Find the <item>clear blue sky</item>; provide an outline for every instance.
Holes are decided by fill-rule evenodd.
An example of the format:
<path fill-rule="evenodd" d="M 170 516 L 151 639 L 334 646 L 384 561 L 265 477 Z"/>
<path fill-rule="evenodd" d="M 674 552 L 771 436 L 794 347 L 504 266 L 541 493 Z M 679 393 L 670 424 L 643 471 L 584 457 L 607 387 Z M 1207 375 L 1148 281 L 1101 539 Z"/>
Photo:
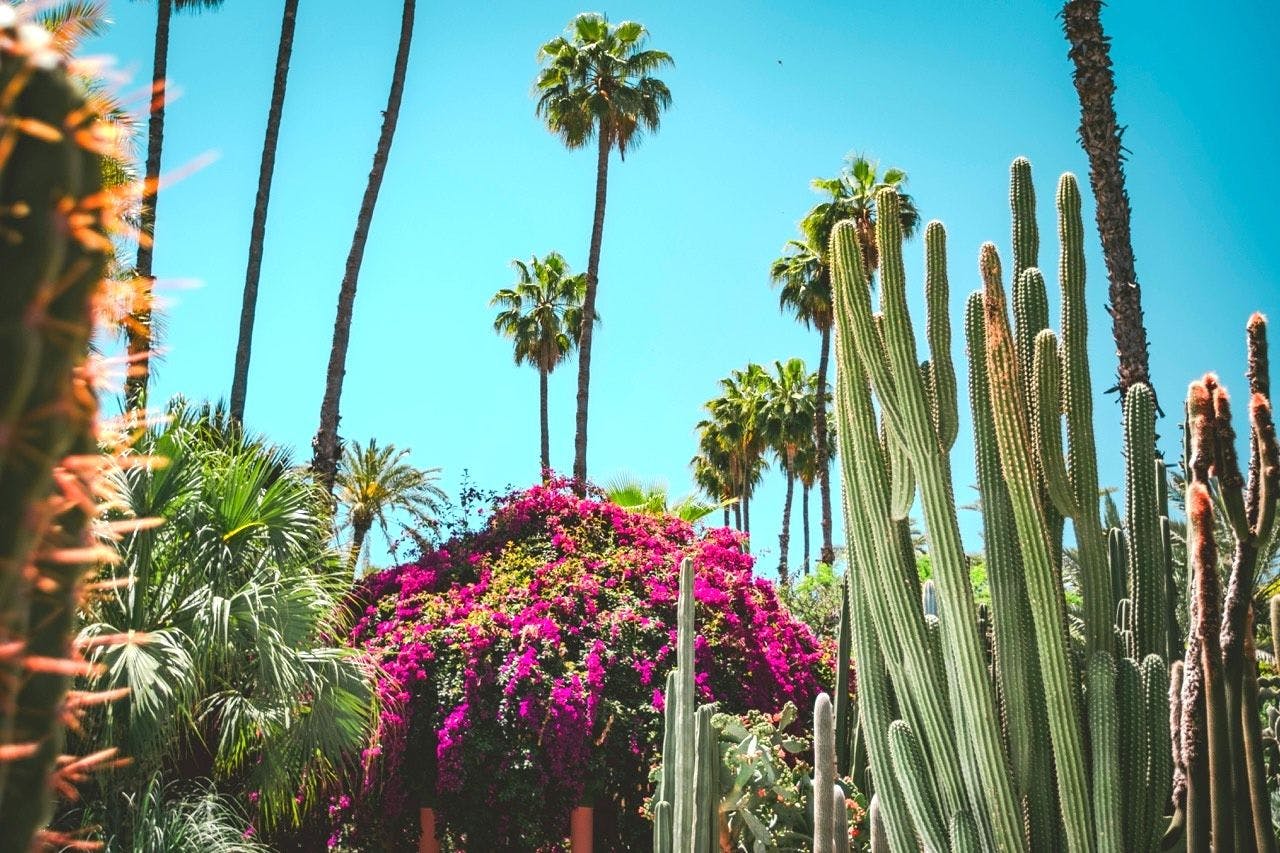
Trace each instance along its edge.
<path fill-rule="evenodd" d="M 1077 138 L 1078 108 L 1055 2 L 702 2 L 635 0 L 596 10 L 643 22 L 677 65 L 664 75 L 675 99 L 660 131 L 611 171 L 593 371 L 589 469 L 597 480 L 621 471 L 668 480 L 674 493 L 685 493 L 701 405 L 732 368 L 799 355 L 816 367 L 817 338 L 780 313 L 766 269 L 814 201 L 808 179 L 836 173 L 846 152 L 860 151 L 907 171 L 918 207 L 948 225 L 953 319 L 977 281 L 975 257 L 983 240 L 1008 248 L 1007 168 L 1017 154 L 1030 157 L 1037 177 L 1044 267 L 1057 265 L 1052 188 L 1062 170 L 1088 176 Z M 585 7 L 575 3 L 496 0 L 484 4 L 420 2 L 403 111 L 361 275 L 342 408 L 342 435 L 411 447 L 417 464 L 443 466 L 451 490 L 465 468 L 482 487 L 528 484 L 537 477 L 537 373 L 512 365 L 510 345 L 492 334 L 489 296 L 512 281 L 509 260 L 555 249 L 584 269 L 592 209 L 593 154 L 565 151 L 533 115 L 535 49 Z M 1127 148 L 1135 249 L 1151 337 L 1153 378 L 1167 413 L 1160 427 L 1167 456 L 1177 458 L 1177 414 L 1187 381 L 1208 369 L 1218 369 L 1230 389 L 1243 385 L 1243 323 L 1254 308 L 1280 318 L 1280 125 L 1275 104 L 1280 81 L 1280 10 L 1266 2 L 1241 2 L 1215 15 L 1201 3 L 1134 0 L 1105 8 Z M 247 420 L 307 456 L 317 420 L 340 280 L 384 107 L 399 26 L 399 1 L 304 0 L 299 19 L 268 228 Z M 169 72 L 181 95 L 167 111 L 165 169 L 172 172 L 210 151 L 218 161 L 162 193 L 155 272 L 201 286 L 176 292 L 156 397 L 220 398 L 229 394 L 250 221 L 283 0 L 229 0 L 220 12 L 174 17 Z M 1100 396 L 1114 372 L 1104 272 L 1086 196 L 1092 348 L 1103 483 L 1122 483 L 1115 399 Z M 151 72 L 154 4 L 112 0 L 112 30 L 93 44 L 144 85 Z M 571 468 L 574 367 L 568 364 L 551 378 L 552 462 Z M 774 474 L 752 506 L 755 549 L 766 572 L 775 566 L 783 487 Z M 966 500 L 973 467 L 966 423 L 954 453 L 957 497 Z M 908 246 L 909 274 L 919 281 L 921 245 Z M 968 544 L 980 548 L 976 518 L 966 518 Z"/>

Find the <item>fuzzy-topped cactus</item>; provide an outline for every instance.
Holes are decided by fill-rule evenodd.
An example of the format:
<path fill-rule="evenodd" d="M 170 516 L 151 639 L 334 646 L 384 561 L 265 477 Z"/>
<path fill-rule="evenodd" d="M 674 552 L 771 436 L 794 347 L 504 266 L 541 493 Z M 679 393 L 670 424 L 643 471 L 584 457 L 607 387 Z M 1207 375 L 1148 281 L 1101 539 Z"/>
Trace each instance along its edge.
<path fill-rule="evenodd" d="M 89 524 L 96 512 L 95 482 L 101 469 L 96 433 L 97 406 L 92 378 L 86 368 L 94 305 L 111 247 L 107 234 L 113 206 L 101 190 L 101 155 L 105 140 L 92 110 L 41 26 L 22 20 L 23 13 L 0 1 L 0 349 L 0 621 L 0 847 L 24 851 L 51 814 L 53 783 L 50 778 L 63 745 L 63 721 L 85 697 L 67 695 L 71 677 L 84 668 L 76 662 L 72 643 L 76 600 L 81 580 L 98 554 L 90 539 Z M 60 782 L 89 763 L 64 765 Z"/>
<path fill-rule="evenodd" d="M 1117 583 L 1101 518 L 1086 337 L 1083 234 L 1079 190 L 1072 175 L 1062 177 L 1057 194 L 1062 323 L 1060 333 L 1049 329 L 1048 299 L 1037 256 L 1039 247 L 1030 164 L 1020 159 L 1012 168 L 1014 266 L 1010 301 L 996 247 L 983 246 L 979 266 L 983 288 L 968 299 L 964 321 L 991 606 L 986 616 L 976 606 L 958 524 L 949 453 L 955 439 L 956 384 L 937 380 L 951 374 L 947 284 L 943 227 L 935 222 L 925 230 L 927 362 L 922 360 L 908 307 L 897 194 L 887 189 L 878 195 L 876 236 L 881 262 L 879 306 L 872 306 L 854 225 L 837 225 L 831 243 L 836 312 L 836 412 L 845 487 L 845 528 L 850 537 L 854 656 L 859 666 L 859 707 L 886 845 L 893 850 L 1154 850 L 1168 822 L 1171 770 L 1167 664 L 1170 641 L 1162 472 L 1154 463 L 1154 408 L 1148 388 L 1132 389 L 1126 402 L 1127 514 L 1119 536 L 1129 543 Z M 909 471 L 923 511 L 934 574 L 936 618 L 924 616 L 913 566 L 902 546 L 899 470 Z M 1082 604 L 1080 618 L 1069 618 L 1063 584 L 1065 523 L 1071 522 Z M 1127 597 L 1126 620 L 1117 627 L 1118 589 Z M 1117 643 L 1117 630 L 1133 636 L 1132 650 Z"/>

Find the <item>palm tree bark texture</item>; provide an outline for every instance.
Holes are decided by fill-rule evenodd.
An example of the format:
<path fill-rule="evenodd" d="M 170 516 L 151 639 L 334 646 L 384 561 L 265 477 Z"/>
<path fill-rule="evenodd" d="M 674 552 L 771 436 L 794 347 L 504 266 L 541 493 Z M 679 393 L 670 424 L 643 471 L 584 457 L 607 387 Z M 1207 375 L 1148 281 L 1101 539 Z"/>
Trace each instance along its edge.
<path fill-rule="evenodd" d="M 313 470 L 326 491 L 332 494 L 340 455 L 339 437 L 340 405 L 355 297 L 360 269 L 377 200 L 389 157 L 401 105 L 412 38 L 416 0 L 404 0 L 400 35 L 387 106 L 370 174 L 359 212 L 357 222 L 340 289 L 330 358 L 326 374 L 326 386 L 321 409 L 319 430 L 313 442 Z"/>
<path fill-rule="evenodd" d="M 1136 383 L 1149 384 L 1148 348 L 1130 229 L 1131 212 L 1123 168 L 1124 151 L 1113 100 L 1115 86 L 1108 41 L 1100 22 L 1101 0 L 1067 0 L 1062 11 L 1065 34 L 1070 43 L 1069 56 L 1074 64 L 1074 81 L 1081 107 L 1080 138 L 1090 163 L 1090 182 L 1096 203 L 1096 217 L 1109 279 L 1110 311 L 1119 364 L 1116 385 L 1122 398 L 1129 387 Z"/>

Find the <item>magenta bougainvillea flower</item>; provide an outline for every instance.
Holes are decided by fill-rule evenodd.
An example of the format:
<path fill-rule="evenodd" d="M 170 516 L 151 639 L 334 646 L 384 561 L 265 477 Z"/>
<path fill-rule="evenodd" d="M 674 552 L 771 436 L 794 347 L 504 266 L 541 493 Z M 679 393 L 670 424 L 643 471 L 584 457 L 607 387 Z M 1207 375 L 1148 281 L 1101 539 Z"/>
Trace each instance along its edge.
<path fill-rule="evenodd" d="M 691 556 L 695 565 L 697 687 L 702 701 L 716 701 L 724 711 L 778 711 L 788 700 L 806 708 L 830 678 L 833 651 L 781 605 L 771 582 L 755 576 L 739 534 L 723 528 L 700 532 L 684 521 L 629 512 L 602 499 L 577 497 L 561 480 L 502 498 L 486 528 L 423 554 L 419 560 L 369 577 L 360 586 L 351 643 L 372 653 L 386 672 L 379 689 L 385 702 L 379 743 L 366 752 L 363 785 L 356 797 L 330 809 L 339 825 L 332 841 L 345 849 L 394 849 L 414 843 L 419 805 L 433 805 L 442 828 L 470 850 L 559 850 L 573 806 L 593 802 L 616 850 L 647 849 L 651 839 L 644 803 L 660 752 L 664 680 L 674 661 L 678 561 Z"/>

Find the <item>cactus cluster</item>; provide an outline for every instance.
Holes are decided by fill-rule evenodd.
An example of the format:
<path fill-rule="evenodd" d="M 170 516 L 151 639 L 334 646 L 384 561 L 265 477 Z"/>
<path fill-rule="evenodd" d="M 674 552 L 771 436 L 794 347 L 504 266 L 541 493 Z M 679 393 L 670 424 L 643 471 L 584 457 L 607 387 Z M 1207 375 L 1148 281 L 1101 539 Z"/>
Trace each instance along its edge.
<path fill-rule="evenodd" d="M 0 1 L 0 349 L 0 612 L 0 847 L 24 851 L 51 814 L 53 789 L 65 790 L 92 761 L 60 762 L 64 723 L 89 697 L 68 692 L 72 675 L 84 670 L 73 650 L 75 608 L 81 580 L 97 555 L 89 525 L 97 513 L 95 481 L 102 467 L 96 441 L 97 407 L 92 378 L 86 367 L 95 301 L 111 248 L 107 234 L 113 208 L 101 190 L 102 131 L 78 84 L 70 78 L 45 29 L 22 20 L 22 11 Z"/>
<path fill-rule="evenodd" d="M 991 610 L 976 607 L 957 519 L 949 454 L 956 437 L 958 403 L 950 352 L 945 231 L 936 221 L 925 232 L 928 361 L 920 361 L 908 308 L 897 194 L 886 189 L 877 196 L 876 237 L 881 258 L 880 305 L 873 308 L 855 226 L 843 222 L 833 231 L 831 247 L 837 326 L 836 418 L 845 483 L 845 528 L 849 536 L 853 655 L 859 666 L 859 709 L 886 846 L 892 850 L 1003 850 L 1139 851 L 1157 849 L 1168 820 L 1172 774 L 1166 661 L 1171 650 L 1167 511 L 1163 508 L 1163 471 L 1154 460 L 1154 397 L 1145 385 L 1131 388 L 1125 402 L 1126 512 L 1123 527 L 1109 531 L 1102 525 L 1086 342 L 1083 233 L 1079 190 L 1073 176 L 1063 175 L 1057 193 L 1062 323 L 1060 333 L 1050 329 L 1045 279 L 1037 267 L 1039 246 L 1030 164 L 1021 158 L 1012 167 L 1013 236 L 1012 320 L 998 253 L 991 243 L 982 247 L 979 264 L 983 287 L 968 298 L 964 321 Z M 918 498 L 923 511 L 936 585 L 922 591 L 911 555 L 905 510 Z M 1071 522 L 1083 611 L 1069 614 L 1064 592 L 1064 528 Z"/>
<path fill-rule="evenodd" d="M 719 849 L 720 770 L 722 761 L 718 739 L 712 724 L 715 704 L 698 707 L 695 690 L 694 645 L 696 633 L 693 585 L 694 573 L 692 560 L 685 558 L 680 564 L 677 612 L 677 661 L 666 682 L 662 771 L 653 800 L 655 853 L 673 853 L 679 851 L 706 853 Z"/>
<path fill-rule="evenodd" d="M 1247 324 L 1249 402 L 1248 477 L 1240 470 L 1230 397 L 1212 373 L 1191 384 L 1187 397 L 1185 458 L 1190 631 L 1176 704 L 1178 714 L 1171 720 L 1175 763 L 1175 800 L 1178 822 L 1185 822 L 1188 849 L 1276 851 L 1265 772 L 1264 745 L 1254 644 L 1253 598 L 1259 555 L 1271 540 L 1280 488 L 1280 458 L 1269 394 L 1269 373 L 1265 317 L 1256 313 Z M 1224 516 L 1234 544 L 1225 599 L 1221 587 L 1215 517 Z M 1276 604 L 1272 603 L 1272 622 L 1277 622 Z"/>

